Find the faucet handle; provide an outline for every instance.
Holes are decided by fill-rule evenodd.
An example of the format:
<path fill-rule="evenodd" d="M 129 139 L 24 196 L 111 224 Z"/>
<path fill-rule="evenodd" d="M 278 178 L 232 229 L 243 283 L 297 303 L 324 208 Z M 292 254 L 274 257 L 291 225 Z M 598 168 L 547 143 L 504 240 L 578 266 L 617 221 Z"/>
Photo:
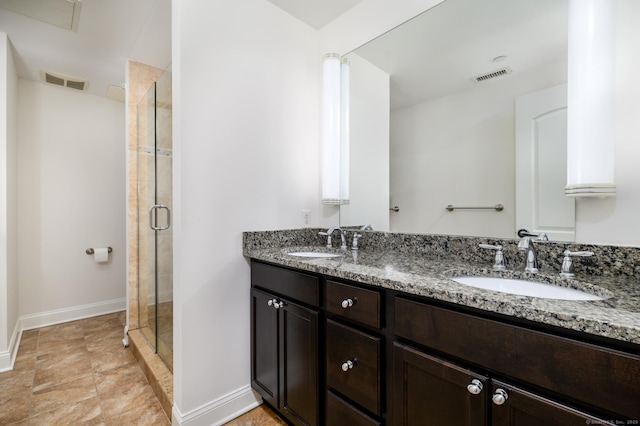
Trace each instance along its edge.
<path fill-rule="evenodd" d="M 584 251 L 572 252 L 568 250 L 563 251 L 564 257 L 561 270 L 560 275 L 564 277 L 571 278 L 575 277 L 575 273 L 573 264 L 572 257 L 589 257 L 594 255 L 594 253 L 589 251 Z"/>
<path fill-rule="evenodd" d="M 504 257 L 502 250 L 502 246 L 500 245 L 479 244 L 480 249 L 481 248 L 494 250 L 496 251 L 494 263 L 493 268 L 495 270 L 502 270 L 506 269 Z"/>
<path fill-rule="evenodd" d="M 352 250 L 358 250 L 359 246 L 358 247 L 358 242 L 362 235 L 357 233 L 354 233 L 353 237 L 352 246 Z"/>
<path fill-rule="evenodd" d="M 331 234 L 327 232 L 320 231 L 318 234 L 321 236 L 326 236 L 327 238 L 327 242 L 326 247 L 328 248 L 332 248 L 332 245 Z"/>

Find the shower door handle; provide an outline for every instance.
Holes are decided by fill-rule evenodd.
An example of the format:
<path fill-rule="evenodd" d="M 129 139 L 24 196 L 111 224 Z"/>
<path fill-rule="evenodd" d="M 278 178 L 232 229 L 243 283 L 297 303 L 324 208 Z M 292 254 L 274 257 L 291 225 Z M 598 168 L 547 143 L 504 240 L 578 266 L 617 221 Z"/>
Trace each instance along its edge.
<path fill-rule="evenodd" d="M 159 205 L 159 204 L 151 207 L 149 211 L 149 224 L 150 228 L 157 231 L 161 231 L 169 229 L 171 225 L 171 213 L 169 207 L 165 205 Z M 157 226 L 157 220 L 155 225 L 154 223 L 154 212 L 156 220 L 157 219 L 157 210 L 162 209 L 166 210 L 167 216 L 167 222 L 165 226 Z"/>

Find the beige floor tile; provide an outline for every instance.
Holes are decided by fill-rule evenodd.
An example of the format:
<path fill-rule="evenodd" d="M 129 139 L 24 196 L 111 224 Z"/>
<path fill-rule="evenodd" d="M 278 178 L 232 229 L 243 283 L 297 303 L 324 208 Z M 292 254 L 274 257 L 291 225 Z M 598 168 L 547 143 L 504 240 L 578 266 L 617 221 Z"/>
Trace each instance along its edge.
<path fill-rule="evenodd" d="M 103 338 L 107 336 L 123 337 L 123 327 L 117 314 L 110 314 L 97 317 L 89 318 L 82 321 L 85 339 L 88 341 L 98 338 Z"/>
<path fill-rule="evenodd" d="M 0 373 L 0 425 L 22 426 L 45 425 L 171 425 L 131 350 L 122 346 L 123 329 L 126 319 L 125 312 L 111 314 L 23 332 L 13 371 Z"/>
<path fill-rule="evenodd" d="M 31 392 L 33 385 L 35 374 L 35 370 L 16 370 L 12 371 L 6 372 L 0 374 L 0 398 L 16 393 L 27 391 Z"/>
<path fill-rule="evenodd" d="M 120 345 L 120 348 L 105 350 L 101 348 L 91 348 L 89 351 L 92 369 L 96 372 L 104 372 L 116 368 L 120 368 L 132 365 L 139 367 L 137 361 L 130 350 Z"/>
<path fill-rule="evenodd" d="M 150 425 L 157 426 L 169 426 L 171 423 L 165 414 L 157 400 L 150 399 L 136 408 L 134 408 L 122 411 L 111 417 L 106 417 L 106 421 L 107 425 L 135 425 L 146 426 Z"/>
<path fill-rule="evenodd" d="M 262 405 L 225 424 L 225 426 L 286 426 L 286 422 L 279 418 L 274 412 L 264 405 Z"/>
<path fill-rule="evenodd" d="M 157 400 L 153 391 L 143 374 L 138 365 L 130 365 L 95 373 L 95 381 L 102 403 L 102 408 L 106 417 L 114 417 L 120 414 L 125 410 L 131 410 L 138 409 L 140 404 L 144 404 L 149 399 Z"/>
<path fill-rule="evenodd" d="M 91 360 L 88 352 L 85 348 L 79 351 L 60 354 L 56 354 L 50 353 L 37 357 L 34 384 L 34 393 L 55 384 L 62 384 L 71 381 L 73 381 L 82 376 L 90 375 L 92 372 Z"/>
<path fill-rule="evenodd" d="M 100 405 L 100 401 L 98 397 L 93 397 L 76 403 L 62 406 L 54 410 L 41 412 L 32 416 L 29 420 L 29 425 L 33 426 L 44 425 L 42 426 L 59 425 L 106 425 Z"/>
<path fill-rule="evenodd" d="M 92 372 L 88 374 L 67 382 L 47 387 L 33 393 L 31 400 L 31 416 L 42 412 L 51 411 L 89 399 L 94 398 L 98 396 L 94 382 Z"/>
<path fill-rule="evenodd" d="M 29 413 L 29 405 L 32 391 L 28 390 L 27 391 L 15 392 L 8 394 L 0 395 L 0 425 L 8 425 L 28 419 Z"/>
<path fill-rule="evenodd" d="M 84 333 L 81 321 L 72 321 L 74 322 L 65 323 L 47 327 L 39 329 L 39 344 L 50 341 L 69 340 L 74 340 L 80 338 L 84 338 Z"/>
<path fill-rule="evenodd" d="M 37 352 L 38 357 L 47 354 L 59 355 L 81 351 L 86 351 L 87 346 L 83 337 L 64 340 L 64 338 L 57 338 L 55 339 L 51 338 L 45 341 L 39 340 Z"/>

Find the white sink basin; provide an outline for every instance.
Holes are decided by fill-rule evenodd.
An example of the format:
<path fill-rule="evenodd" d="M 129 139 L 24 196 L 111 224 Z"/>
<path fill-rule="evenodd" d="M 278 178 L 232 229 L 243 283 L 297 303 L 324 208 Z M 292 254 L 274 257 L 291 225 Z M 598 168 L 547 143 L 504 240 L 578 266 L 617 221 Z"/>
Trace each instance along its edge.
<path fill-rule="evenodd" d="M 463 276 L 451 278 L 452 280 L 462 284 L 478 288 L 519 295 L 530 296 L 539 298 L 580 301 L 581 300 L 603 300 L 604 298 L 597 296 L 578 290 L 547 284 L 523 280 L 491 277 Z"/>
<path fill-rule="evenodd" d="M 288 255 L 299 257 L 323 258 L 331 258 L 340 257 L 344 256 L 342 254 L 325 252 L 289 252 Z"/>

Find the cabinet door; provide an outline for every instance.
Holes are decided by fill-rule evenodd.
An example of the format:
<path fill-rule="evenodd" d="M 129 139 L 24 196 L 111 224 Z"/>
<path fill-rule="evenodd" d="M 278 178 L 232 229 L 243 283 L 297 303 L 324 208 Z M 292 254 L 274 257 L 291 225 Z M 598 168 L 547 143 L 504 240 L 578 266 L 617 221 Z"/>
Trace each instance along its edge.
<path fill-rule="evenodd" d="M 253 388 L 257 390 L 266 402 L 275 407 L 279 406 L 278 395 L 278 312 L 274 307 L 269 305 L 269 301 L 275 298 L 271 295 L 256 289 L 251 289 L 251 375 Z"/>
<path fill-rule="evenodd" d="M 289 421 L 297 425 L 319 425 L 319 411 L 318 350 L 318 321 L 319 313 L 292 303 L 284 301 L 284 305 L 279 309 L 280 319 L 280 346 L 280 408 Z"/>
<path fill-rule="evenodd" d="M 394 425 L 402 425 L 439 426 L 443 425 L 472 426 L 483 426 L 487 424 L 487 378 L 455 365 L 400 344 L 394 342 Z M 467 388 L 475 380 L 481 385 L 471 389 L 480 391 L 472 394 Z"/>
<path fill-rule="evenodd" d="M 555 402 L 499 381 L 492 380 L 492 398 L 493 402 L 491 410 L 492 416 L 492 426 L 582 426 L 591 424 L 596 425 L 607 425 L 614 424 L 607 420 L 597 418 Z M 501 396 L 496 399 L 496 394 Z"/>

